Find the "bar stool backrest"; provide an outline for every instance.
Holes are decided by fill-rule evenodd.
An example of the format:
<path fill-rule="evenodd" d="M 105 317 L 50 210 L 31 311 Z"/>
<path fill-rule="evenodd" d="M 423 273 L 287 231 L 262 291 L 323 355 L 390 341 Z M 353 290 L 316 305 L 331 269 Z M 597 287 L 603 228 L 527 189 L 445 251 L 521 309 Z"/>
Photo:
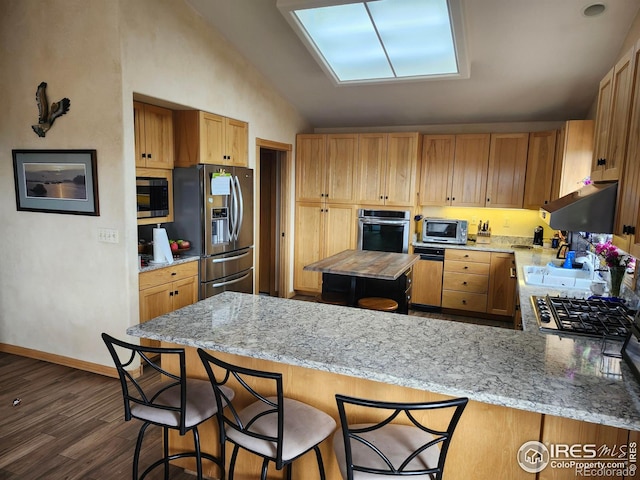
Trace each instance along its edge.
<path fill-rule="evenodd" d="M 380 479 L 402 477 L 441 480 L 446 456 L 454 431 L 468 401 L 465 397 L 446 401 L 418 403 L 399 403 L 368 400 L 337 394 L 336 398 L 342 429 L 347 476 L 347 480 L 357 478 L 357 471 L 380 475 Z M 450 416 L 446 430 L 436 430 L 427 426 L 415 417 L 420 410 L 449 409 Z M 427 455 L 437 458 L 437 464 L 421 467 L 420 455 Z M 350 425 L 348 421 L 355 414 L 359 420 L 367 418 L 367 408 L 374 421 L 366 423 L 359 421 L 357 425 Z M 409 447 L 399 449 L 393 444 L 396 440 Z M 356 458 L 367 459 L 358 464 Z M 384 414 L 383 420 L 378 419 Z"/>
<path fill-rule="evenodd" d="M 174 418 L 173 423 L 179 428 L 181 436 L 185 434 L 186 382 L 185 351 L 181 348 L 150 347 L 131 344 L 120 340 L 103 333 L 102 337 L 111 355 L 117 370 L 123 393 L 125 421 L 134 418 L 164 426 L 165 422 L 149 420 L 156 409 L 158 418 Z M 159 372 L 165 380 L 158 387 L 156 383 L 152 388 L 143 381 L 134 377 L 128 368 L 137 364 L 137 360 Z M 159 361 L 161 355 L 166 358 L 176 357 L 179 368 L 180 374 L 176 375 L 162 368 Z M 180 398 L 179 406 L 172 406 L 161 402 L 162 395 L 174 389 L 178 389 Z M 145 413 L 140 417 L 136 416 L 135 412 Z"/>

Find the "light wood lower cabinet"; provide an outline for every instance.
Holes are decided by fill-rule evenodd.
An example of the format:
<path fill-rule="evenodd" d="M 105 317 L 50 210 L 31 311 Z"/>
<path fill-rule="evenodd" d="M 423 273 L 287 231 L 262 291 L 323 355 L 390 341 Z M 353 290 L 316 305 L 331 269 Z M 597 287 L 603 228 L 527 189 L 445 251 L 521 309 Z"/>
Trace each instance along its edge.
<path fill-rule="evenodd" d="M 442 296 L 443 270 L 443 262 L 439 261 L 423 260 L 419 260 L 414 265 L 413 272 L 412 303 L 421 305 L 436 306 L 441 306 Z"/>
<path fill-rule="evenodd" d="M 515 255 L 508 253 L 503 253 L 491 252 L 491 258 L 489 280 L 489 295 L 487 301 L 487 313 L 495 315 L 508 316 L 513 316 L 515 312 L 517 282 L 515 262 Z"/>
<path fill-rule="evenodd" d="M 196 302 L 198 298 L 198 262 L 194 261 L 182 264 L 145 272 L 139 274 L 139 304 L 140 324 L 152 319 Z M 141 345 L 154 346 L 159 346 L 159 342 L 153 340 L 141 339 Z"/>
<path fill-rule="evenodd" d="M 515 258 L 513 254 L 505 253 L 455 249 L 446 249 L 445 254 L 442 297 L 442 307 L 452 309 L 469 311 L 511 317 L 515 315 L 516 291 Z"/>
<path fill-rule="evenodd" d="M 518 452 L 522 445 L 531 440 L 539 440 L 546 445 L 563 443 L 568 444 L 625 445 L 629 442 L 640 440 L 637 432 L 563 418 L 471 400 L 462 415 L 447 454 L 443 478 L 450 480 L 526 480 L 575 479 L 575 472 L 548 467 L 538 474 L 525 472 L 518 464 Z M 212 352 L 218 359 L 250 368 L 282 373 L 285 379 L 284 396 L 297 399 L 328 413 L 339 423 L 335 400 L 335 393 L 385 401 L 406 402 L 440 401 L 451 397 L 436 393 L 291 365 L 219 352 Z M 258 479 L 261 467 L 260 457 L 241 450 L 236 467 L 236 479 Z M 315 456 L 311 452 L 295 460 L 292 472 L 292 480 L 315 480 L 319 478 Z M 342 480 L 330 438 L 320 444 L 327 480 Z M 213 454 L 218 454 L 217 427 L 213 419 L 198 426 L 203 450 Z M 187 376 L 209 380 L 194 347 L 187 347 Z M 171 453 L 194 447 L 191 435 L 182 436 L 171 430 L 169 440 Z M 217 467 L 204 459 L 203 474 L 219 479 Z M 271 463 L 268 479 L 285 479 L 284 471 L 275 471 Z M 192 471 L 196 469 L 192 458 L 175 462 Z M 235 399 L 241 405 L 249 404 L 249 397 L 241 393 Z M 441 418 L 437 412 L 430 411 L 426 413 L 435 424 Z M 179 367 L 174 363 L 162 364 L 171 371 L 177 373 Z M 260 382 L 249 379 L 251 385 L 258 389 L 265 388 Z M 233 449 L 226 448 L 227 466 Z M 596 477 L 601 478 L 622 480 L 622 477 Z M 163 342 L 162 346 L 170 347 L 177 346 Z"/>
<path fill-rule="evenodd" d="M 442 307 L 452 309 L 480 312 L 486 312 L 491 253 L 487 252 L 456 249 L 445 249 L 445 256 L 442 301 Z"/>

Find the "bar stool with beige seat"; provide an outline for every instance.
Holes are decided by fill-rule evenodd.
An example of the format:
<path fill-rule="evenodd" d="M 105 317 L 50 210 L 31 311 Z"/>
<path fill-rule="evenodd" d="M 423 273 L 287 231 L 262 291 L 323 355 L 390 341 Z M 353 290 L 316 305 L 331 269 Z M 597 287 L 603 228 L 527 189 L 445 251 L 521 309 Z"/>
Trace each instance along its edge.
<path fill-rule="evenodd" d="M 398 304 L 395 300 L 387 298 L 381 297 L 363 297 L 358 300 L 358 307 L 371 310 L 394 312 L 398 310 Z"/>
<path fill-rule="evenodd" d="M 218 406 L 227 404 L 227 408 L 217 416 L 221 442 L 230 441 L 234 446 L 230 460 L 228 480 L 233 480 L 236 460 L 240 447 L 263 458 L 261 480 L 267 480 L 268 462 L 274 462 L 277 470 L 281 470 L 286 467 L 286 478 L 291 480 L 291 465 L 295 460 L 311 450 L 315 451 L 321 480 L 326 478 L 319 444 L 332 434 L 336 426 L 335 420 L 328 414 L 300 401 L 284 397 L 283 390 L 283 377 L 281 373 L 261 371 L 230 364 L 211 355 L 202 349 L 197 350 L 210 379 Z M 232 382 L 237 395 L 234 400 L 226 397 L 227 385 Z M 260 386 L 260 393 L 255 386 L 257 382 Z"/>
<path fill-rule="evenodd" d="M 454 431 L 468 402 L 468 398 L 458 398 L 444 401 L 417 403 L 396 403 L 361 399 L 337 394 L 336 399 L 341 423 L 341 427 L 333 436 L 333 447 L 342 476 L 346 480 L 366 480 L 396 478 L 407 478 L 425 480 L 441 480 L 447 453 Z M 426 426 L 423 418 L 427 409 L 429 421 L 432 427 Z M 350 424 L 348 419 L 358 418 L 358 423 Z"/>

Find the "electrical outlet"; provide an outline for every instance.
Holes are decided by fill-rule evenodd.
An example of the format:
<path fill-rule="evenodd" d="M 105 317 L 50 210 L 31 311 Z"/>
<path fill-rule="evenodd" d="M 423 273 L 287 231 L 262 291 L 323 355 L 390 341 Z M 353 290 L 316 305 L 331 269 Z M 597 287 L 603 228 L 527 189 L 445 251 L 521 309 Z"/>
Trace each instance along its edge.
<path fill-rule="evenodd" d="M 105 228 L 98 228 L 98 239 L 100 242 L 111 243 L 119 243 L 119 233 L 117 229 Z"/>
<path fill-rule="evenodd" d="M 503 226 L 505 228 L 509 228 L 510 226 L 510 218 L 505 216 Z"/>

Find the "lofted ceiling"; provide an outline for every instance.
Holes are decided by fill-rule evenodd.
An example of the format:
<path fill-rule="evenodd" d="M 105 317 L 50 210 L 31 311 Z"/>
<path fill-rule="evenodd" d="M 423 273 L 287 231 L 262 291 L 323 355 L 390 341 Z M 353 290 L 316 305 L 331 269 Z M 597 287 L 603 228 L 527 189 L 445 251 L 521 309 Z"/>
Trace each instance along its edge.
<path fill-rule="evenodd" d="M 186 0 L 201 16 L 217 30 L 316 128 L 427 125 L 472 123 L 558 121 L 585 118 L 595 100 L 599 82 L 612 66 L 640 8 L 640 1 L 634 0 L 462 0 L 467 50 L 470 66 L 470 78 L 405 82 L 390 84 L 337 86 L 325 73 L 299 39 L 276 7 L 276 0 Z M 607 8 L 599 17 L 587 17 L 582 14 L 585 7 L 594 3 L 604 3 Z"/>

